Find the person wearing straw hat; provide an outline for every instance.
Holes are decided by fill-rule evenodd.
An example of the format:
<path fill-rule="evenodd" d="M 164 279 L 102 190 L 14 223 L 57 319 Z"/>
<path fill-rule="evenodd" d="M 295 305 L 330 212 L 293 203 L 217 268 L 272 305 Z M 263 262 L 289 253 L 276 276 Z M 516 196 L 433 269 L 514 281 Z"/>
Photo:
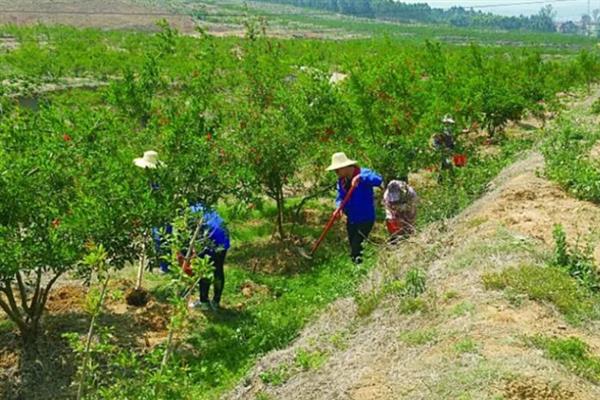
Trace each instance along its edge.
<path fill-rule="evenodd" d="M 352 186 L 356 186 L 344 208 L 335 218 L 341 218 L 341 212 L 347 216 L 347 232 L 349 241 L 351 258 L 356 264 L 360 264 L 362 260 L 363 243 L 368 237 L 373 227 L 375 220 L 375 205 L 373 188 L 380 187 L 383 181 L 380 175 L 369 169 L 359 167 L 357 161 L 349 159 L 344 152 L 333 153 L 331 164 L 326 171 L 334 171 L 338 177 L 336 205 L 339 206 Z"/>
<path fill-rule="evenodd" d="M 215 311 L 219 309 L 225 281 L 224 266 L 227 252 L 230 247 L 230 237 L 223 220 L 216 211 L 206 208 L 201 202 L 195 202 L 188 207 L 191 213 L 202 218 L 201 235 L 199 239 L 204 245 L 202 251 L 198 254 L 193 254 L 193 257 L 206 258 L 210 261 L 213 269 L 213 279 L 202 277 L 199 282 L 200 300 L 190 302 L 189 307 L 204 310 L 211 309 Z M 169 273 L 169 265 L 165 259 L 169 252 L 160 228 L 154 227 L 151 231 L 159 261 L 160 272 Z M 156 150 L 145 151 L 143 157 L 134 159 L 134 164 L 138 167 L 144 169 L 154 169 L 167 166 L 164 162 L 160 161 Z M 177 255 L 177 260 L 185 272 L 191 275 L 192 271 L 189 264 L 185 259 L 186 250 L 182 249 Z M 168 235 L 173 234 L 173 226 L 168 222 L 164 228 L 164 233 Z M 159 190 L 159 183 L 151 182 L 152 190 Z M 212 282 L 213 288 L 213 298 L 209 302 L 209 291 Z"/>
<path fill-rule="evenodd" d="M 150 150 L 144 152 L 143 157 L 139 158 L 135 158 L 133 162 L 138 167 L 145 169 L 156 169 L 157 167 L 164 166 L 163 162 L 159 160 L 157 151 Z"/>

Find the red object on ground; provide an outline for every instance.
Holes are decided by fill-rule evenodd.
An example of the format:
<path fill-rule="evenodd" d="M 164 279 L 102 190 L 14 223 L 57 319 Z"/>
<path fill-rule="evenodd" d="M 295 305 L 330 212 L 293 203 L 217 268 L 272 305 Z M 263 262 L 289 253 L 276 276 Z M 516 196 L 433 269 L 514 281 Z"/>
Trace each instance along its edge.
<path fill-rule="evenodd" d="M 401 229 L 401 225 L 399 222 L 399 221 L 392 219 L 387 219 L 386 222 L 386 226 L 389 233 L 390 234 L 392 235 L 400 231 Z"/>
<path fill-rule="evenodd" d="M 72 140 L 71 136 L 67 134 L 63 134 L 63 140 L 68 142 Z"/>
<path fill-rule="evenodd" d="M 356 188 L 356 186 L 352 185 L 346 194 L 343 200 L 333 213 L 324 228 L 319 238 L 315 243 L 312 248 L 310 253 L 311 257 L 316 251 L 328 232 L 334 224 L 336 217 L 337 213 L 341 212 L 350 199 L 352 194 Z"/>
<path fill-rule="evenodd" d="M 453 162 L 456 167 L 463 167 L 466 165 L 467 161 L 467 156 L 464 154 L 457 154 L 453 156 Z"/>

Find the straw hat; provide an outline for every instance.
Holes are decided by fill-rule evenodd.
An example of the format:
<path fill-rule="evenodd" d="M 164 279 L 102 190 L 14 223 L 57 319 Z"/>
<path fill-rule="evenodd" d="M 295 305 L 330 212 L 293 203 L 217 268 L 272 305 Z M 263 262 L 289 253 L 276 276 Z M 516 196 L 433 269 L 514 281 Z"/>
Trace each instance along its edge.
<path fill-rule="evenodd" d="M 331 165 L 327 168 L 327 171 L 332 171 L 357 164 L 357 161 L 349 159 L 347 157 L 344 152 L 339 152 L 334 154 L 333 153 Z"/>
<path fill-rule="evenodd" d="M 445 124 L 454 124 L 455 122 L 453 118 L 448 114 L 443 117 L 442 122 Z"/>
<path fill-rule="evenodd" d="M 163 162 L 159 161 L 157 152 L 152 150 L 148 150 L 150 151 L 145 151 L 142 158 L 135 158 L 133 162 L 137 167 L 154 169 L 159 166 L 163 166 L 164 164 Z"/>

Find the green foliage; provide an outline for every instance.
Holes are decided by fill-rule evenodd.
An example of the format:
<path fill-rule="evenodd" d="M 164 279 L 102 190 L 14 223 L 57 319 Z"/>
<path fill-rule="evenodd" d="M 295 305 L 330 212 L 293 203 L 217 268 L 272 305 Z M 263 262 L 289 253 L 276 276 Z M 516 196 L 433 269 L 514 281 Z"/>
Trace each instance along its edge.
<path fill-rule="evenodd" d="M 463 301 L 463 302 L 457 304 L 452 308 L 451 313 L 453 315 L 459 317 L 472 314 L 475 309 L 475 305 L 474 304 L 467 301 Z"/>
<path fill-rule="evenodd" d="M 553 235 L 555 242 L 554 258 L 552 261 L 552 265 L 566 270 L 578 283 L 594 292 L 600 291 L 600 278 L 591 250 L 592 249 L 582 250 L 577 246 L 568 246 L 566 239 L 566 235 L 561 225 L 556 225 L 553 231 Z"/>
<path fill-rule="evenodd" d="M 410 346 L 420 346 L 434 342 L 437 340 L 438 334 L 435 330 L 417 330 L 413 331 L 408 331 L 404 332 L 399 335 L 399 339 L 406 344 Z"/>
<path fill-rule="evenodd" d="M 458 353 L 473 353 L 477 352 L 478 348 L 478 345 L 476 341 L 471 338 L 467 337 L 460 340 L 454 344 L 454 350 Z"/>
<path fill-rule="evenodd" d="M 314 370 L 320 368 L 326 361 L 328 356 L 325 352 L 319 351 L 314 351 L 310 352 L 305 350 L 301 350 L 296 354 L 295 361 L 296 365 L 305 371 Z"/>
<path fill-rule="evenodd" d="M 483 280 L 485 286 L 489 289 L 501 290 L 510 288 L 518 292 L 527 295 L 531 300 L 546 301 L 552 304 L 571 321 L 575 323 L 599 317 L 600 305 L 597 298 L 586 288 L 582 287 L 565 271 L 559 268 L 524 265 L 522 266 L 509 268 L 500 273 L 484 275 Z"/>
<path fill-rule="evenodd" d="M 157 35 L 41 27 L 7 29 L 19 37 L 22 48 L 1 56 L 0 76 L 36 83 L 68 76 L 116 77 L 105 92 L 45 96 L 38 111 L 32 113 L 6 101 L 0 116 L 0 272 L 3 294 L 19 289 L 19 280 L 37 277 L 39 293 L 47 294 L 52 285 L 43 287 L 42 274 L 52 279 L 75 270 L 88 279 L 94 271 L 94 249 L 103 249 L 111 268 L 119 269 L 139 257 L 137 242 L 152 228 L 173 221 L 178 233 L 168 240 L 174 273 L 156 291 L 174 306 L 169 327 L 175 338 L 193 347 L 198 353 L 170 353 L 171 340 L 144 354 L 115 346 L 109 329 L 99 328 L 97 351 L 92 345 L 91 398 L 198 398 L 221 395 L 262 354 L 288 344 L 314 315 L 333 299 L 353 293 L 365 270 L 351 269 L 339 251 L 330 249 L 318 267 L 289 276 L 245 272 L 243 262 L 228 269 L 227 298 L 236 299 L 236 288 L 249 279 L 268 288 L 270 292 L 239 311 L 232 308 L 188 331 L 189 315 L 179 294 L 211 269 L 207 262 L 192 260 L 195 279 L 182 274 L 174 255 L 190 240 L 188 204 L 199 200 L 212 207 L 224 199 L 243 208 L 251 200 L 259 204 L 271 196 L 279 212 L 254 212 L 261 218 L 278 219 L 280 231 L 289 192 L 305 196 L 329 178 L 321 171 L 333 151 L 345 150 L 390 179 L 430 165 L 433 155 L 428 146 L 430 134 L 438 129 L 441 115 L 452 112 L 461 127 L 483 121 L 496 128 L 525 110 L 540 110 L 539 100 L 550 101 L 554 94 L 584 80 L 568 75 L 573 62 L 544 61 L 527 51 L 498 52 L 485 48 L 457 48 L 432 42 L 423 46 L 387 39 L 342 42 L 290 41 L 264 38 L 259 25 L 252 26 L 246 39 L 183 38 L 165 24 Z M 420 224 L 454 215 L 482 193 L 491 178 L 532 142 L 500 140 L 501 154 L 495 157 L 479 157 L 468 147 L 469 165 L 456 171 L 452 179 L 419 194 L 423 201 Z M 386 294 L 399 297 L 401 312 L 427 312 L 425 273 L 411 268 L 403 279 L 390 283 L 383 291 L 357 297 L 360 315 L 368 315 Z M 157 150 L 165 166 L 151 171 L 133 167 L 132 160 L 149 149 Z M 317 369 L 326 356 L 322 354 L 301 353 L 296 368 Z M 253 240 L 253 236 L 273 232 L 266 223 L 259 227 L 246 227 L 240 247 Z M 23 333 L 36 330 L 40 315 L 32 315 L 30 327 L 14 314 L 8 315 Z M 328 83 L 331 71 L 349 72 L 350 78 L 336 86 Z M 276 370 L 266 381 L 283 382 L 286 374 Z M 99 305 L 98 296 L 91 296 L 90 311 Z M 43 310 L 43 302 L 30 309 Z"/>
<path fill-rule="evenodd" d="M 418 312 L 427 313 L 430 309 L 429 305 L 425 299 L 421 298 L 405 298 L 401 300 L 399 307 L 399 312 L 402 314 L 414 314 Z"/>
<path fill-rule="evenodd" d="M 279 386 L 285 383 L 290 377 L 287 366 L 283 366 L 275 368 L 270 370 L 262 372 L 260 375 L 261 380 L 266 384 L 275 386 Z"/>
<path fill-rule="evenodd" d="M 592 113 L 597 115 L 600 114 L 600 98 L 597 98 L 592 104 L 591 111 Z"/>
<path fill-rule="evenodd" d="M 592 147 L 600 137 L 600 131 L 596 130 L 588 131 L 584 128 L 568 121 L 562 121 L 558 128 L 553 132 L 543 147 L 546 164 L 546 173 L 548 177 L 558 183 L 578 198 L 591 201 L 600 204 L 600 169 L 596 162 L 590 159 L 588 155 Z"/>
<path fill-rule="evenodd" d="M 596 384 L 600 381 L 600 357 L 595 356 L 590 350 L 589 346 L 583 341 L 576 337 L 565 338 L 567 339 L 548 337 L 540 335 L 525 339 L 531 345 L 544 350 L 545 355 L 549 358 L 557 361 L 565 366 L 575 374 Z"/>
<path fill-rule="evenodd" d="M 405 276 L 405 292 L 408 296 L 413 297 L 417 297 L 426 291 L 426 277 L 425 272 L 417 268 L 413 268 L 408 270 Z"/>
<path fill-rule="evenodd" d="M 355 297 L 358 307 L 357 312 L 359 316 L 368 316 L 376 309 L 384 297 L 388 295 L 393 295 L 401 298 L 401 312 L 406 313 L 410 313 L 418 311 L 424 311 L 428 308 L 426 302 L 418 297 L 426 291 L 426 275 L 420 268 L 411 268 L 405 274 L 404 279 L 392 281 L 386 284 L 383 288 L 364 293 L 359 292 Z"/>

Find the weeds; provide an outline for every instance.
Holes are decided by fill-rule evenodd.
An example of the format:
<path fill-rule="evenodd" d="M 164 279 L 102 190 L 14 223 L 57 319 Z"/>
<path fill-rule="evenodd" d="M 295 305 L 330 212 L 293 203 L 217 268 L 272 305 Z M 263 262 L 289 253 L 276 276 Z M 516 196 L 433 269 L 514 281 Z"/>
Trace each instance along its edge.
<path fill-rule="evenodd" d="M 590 292 L 583 288 L 565 271 L 557 268 L 526 265 L 509 268 L 501 272 L 484 275 L 483 281 L 486 288 L 499 290 L 508 289 L 527 295 L 530 300 L 545 301 L 554 305 L 572 322 L 578 322 L 588 319 L 595 319 L 599 317 L 597 300 Z"/>
<path fill-rule="evenodd" d="M 582 251 L 578 246 L 568 246 L 567 239 L 563 227 L 557 224 L 554 228 L 553 235 L 555 242 L 554 256 L 552 262 L 553 266 L 564 269 L 581 285 L 594 292 L 600 291 L 600 278 L 592 255 L 591 248 Z"/>
<path fill-rule="evenodd" d="M 537 348 L 544 350 L 546 357 L 557 361 L 565 366 L 575 374 L 596 384 L 600 383 L 600 358 L 592 354 L 588 345 L 580 339 L 576 337 L 571 337 L 566 339 L 554 338 L 540 335 L 525 339 L 527 343 Z"/>
<path fill-rule="evenodd" d="M 388 295 L 393 295 L 401 299 L 401 313 L 411 313 L 419 311 L 424 311 L 428 308 L 426 302 L 418 297 L 426 291 L 426 276 L 423 270 L 416 268 L 411 268 L 406 273 L 404 279 L 393 281 L 385 285 L 381 289 L 365 293 L 358 293 L 355 298 L 358 305 L 358 315 L 363 317 L 371 314 L 378 306 L 384 297 Z"/>
<path fill-rule="evenodd" d="M 426 344 L 433 343 L 437 340 L 438 336 L 438 332 L 434 330 L 417 330 L 413 331 L 407 331 L 402 333 L 398 336 L 399 340 L 400 340 L 409 346 L 421 346 Z"/>
<path fill-rule="evenodd" d="M 458 353 L 462 354 L 463 353 L 476 353 L 478 350 L 478 345 L 476 341 L 475 341 L 471 338 L 466 338 L 459 340 L 454 346 L 454 350 Z"/>

